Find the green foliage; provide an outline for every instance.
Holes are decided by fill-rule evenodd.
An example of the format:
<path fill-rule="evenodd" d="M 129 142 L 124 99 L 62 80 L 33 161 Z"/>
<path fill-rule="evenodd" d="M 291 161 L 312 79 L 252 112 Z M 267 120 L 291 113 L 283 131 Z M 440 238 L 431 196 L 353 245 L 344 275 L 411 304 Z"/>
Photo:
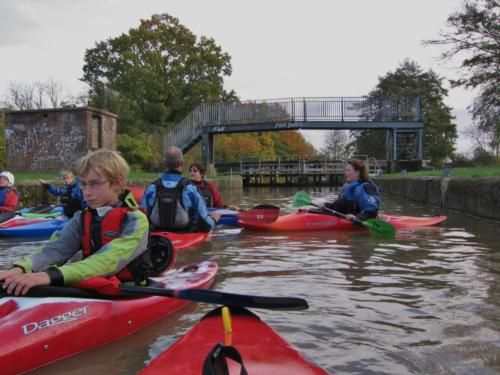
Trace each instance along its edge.
<path fill-rule="evenodd" d="M 167 14 L 154 15 L 148 20 L 142 20 L 139 27 L 117 37 L 96 43 L 94 48 L 86 50 L 83 80 L 91 87 L 91 105 L 110 110 L 120 115 L 120 132 L 131 134 L 150 131 L 158 132 L 178 122 L 201 103 L 217 101 L 222 97 L 233 97 L 235 92 L 225 93 L 222 87 L 223 77 L 231 74 L 230 56 L 223 52 L 213 39 L 204 37 L 198 38 L 175 18 Z"/>
<path fill-rule="evenodd" d="M 162 151 L 162 146 L 153 135 L 146 133 L 141 133 L 134 136 L 131 136 L 127 134 L 121 134 L 117 135 L 117 148 L 128 162 L 130 164 L 132 171 L 138 171 L 147 170 L 149 171 L 161 169 Z"/>
<path fill-rule="evenodd" d="M 495 0 L 475 0 L 464 2 L 461 10 L 449 16 L 447 20 L 447 30 L 440 33 L 440 39 L 425 41 L 424 44 L 437 45 L 443 45 L 449 48 L 442 53 L 441 58 L 446 61 L 454 57 L 462 57 L 460 68 L 461 78 L 451 81 L 453 87 L 462 86 L 468 88 L 479 88 L 479 94 L 470 107 L 475 123 L 479 130 L 487 135 L 489 139 L 489 146 L 494 154 L 498 157 L 500 146 L 500 14 L 500 3 Z"/>
<path fill-rule="evenodd" d="M 390 72 L 379 78 L 379 83 L 368 96 L 373 99 L 393 96 L 398 97 L 420 97 L 422 101 L 422 118 L 425 126 L 424 133 L 424 158 L 431 159 L 434 165 L 438 165 L 447 157 L 452 156 L 454 149 L 454 144 L 457 138 L 456 124 L 452 122 L 451 108 L 444 104 L 444 99 L 447 95 L 447 91 L 443 86 L 441 78 L 431 70 L 425 73 L 417 63 L 405 60 L 394 72 Z M 385 147 L 380 147 L 386 143 L 386 133 L 379 131 L 360 131 L 354 133 L 356 153 L 369 155 L 378 158 L 385 158 Z"/>
<path fill-rule="evenodd" d="M 451 172 L 451 177 L 479 177 L 500 176 L 500 166 L 495 167 L 483 167 L 461 168 L 453 168 Z M 416 172 L 408 172 L 406 176 L 434 176 L 439 177 L 443 175 L 443 169 L 438 168 L 433 170 L 424 170 Z M 393 177 L 401 177 L 401 173 L 393 173 L 389 174 L 385 174 L 380 178 Z"/>

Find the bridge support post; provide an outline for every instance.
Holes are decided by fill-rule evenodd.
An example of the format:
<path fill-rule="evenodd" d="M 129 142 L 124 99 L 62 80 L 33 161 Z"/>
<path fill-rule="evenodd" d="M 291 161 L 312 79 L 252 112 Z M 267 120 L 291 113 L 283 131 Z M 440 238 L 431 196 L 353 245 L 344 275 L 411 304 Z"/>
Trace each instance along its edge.
<path fill-rule="evenodd" d="M 213 140 L 214 136 L 213 133 L 204 132 L 202 135 L 202 159 L 207 168 L 207 175 L 215 175 L 214 156 L 214 144 Z"/>

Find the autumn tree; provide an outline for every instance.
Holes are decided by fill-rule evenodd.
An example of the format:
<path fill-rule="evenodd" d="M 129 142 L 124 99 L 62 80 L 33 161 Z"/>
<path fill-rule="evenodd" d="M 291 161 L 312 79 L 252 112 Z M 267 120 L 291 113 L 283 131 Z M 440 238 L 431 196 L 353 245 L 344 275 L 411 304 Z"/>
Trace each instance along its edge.
<path fill-rule="evenodd" d="M 440 56 L 445 62 L 455 57 L 461 60 L 459 71 L 462 75 L 459 79 L 450 81 L 453 87 L 477 88 L 480 92 L 469 108 L 476 126 L 488 139 L 488 146 L 492 152 L 498 156 L 500 145 L 500 13 L 500 3 L 495 0 L 476 0 L 472 1 L 464 1 L 461 9 L 448 17 L 445 30 L 441 32 L 438 39 L 425 41 L 424 44 L 431 45 L 440 45 L 448 47 Z"/>

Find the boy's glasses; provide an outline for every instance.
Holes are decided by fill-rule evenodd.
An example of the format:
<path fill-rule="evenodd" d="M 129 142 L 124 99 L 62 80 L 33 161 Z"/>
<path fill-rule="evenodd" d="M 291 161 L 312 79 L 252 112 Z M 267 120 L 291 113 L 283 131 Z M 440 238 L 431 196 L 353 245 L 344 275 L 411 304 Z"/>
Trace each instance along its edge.
<path fill-rule="evenodd" d="M 200 171 L 197 169 L 190 169 L 189 172 L 194 172 L 195 173 Z"/>
<path fill-rule="evenodd" d="M 101 181 L 94 181 L 89 183 L 81 182 L 80 181 L 80 186 L 82 190 L 89 188 L 89 190 L 93 190 L 94 191 L 100 189 L 101 186 L 109 182 L 109 180 L 108 180 L 100 182 Z"/>

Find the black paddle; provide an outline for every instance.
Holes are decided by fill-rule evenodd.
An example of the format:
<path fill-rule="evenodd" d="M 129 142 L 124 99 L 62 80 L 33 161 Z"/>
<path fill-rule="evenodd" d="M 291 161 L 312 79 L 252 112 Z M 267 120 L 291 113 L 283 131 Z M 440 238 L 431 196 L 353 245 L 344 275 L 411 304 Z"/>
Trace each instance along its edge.
<path fill-rule="evenodd" d="M 147 287 L 121 284 L 119 295 L 108 295 L 89 290 L 78 289 L 69 287 L 37 286 L 31 288 L 25 296 L 15 296 L 7 294 L 3 287 L 3 283 L 0 283 L 0 297 L 62 297 L 81 298 L 104 299 L 121 299 L 134 297 L 155 296 L 160 296 L 229 306 L 284 310 L 303 310 L 309 308 L 307 303 L 303 298 L 284 297 L 254 296 L 250 295 L 236 294 L 197 288 L 187 289 L 166 289 L 154 287 Z"/>

